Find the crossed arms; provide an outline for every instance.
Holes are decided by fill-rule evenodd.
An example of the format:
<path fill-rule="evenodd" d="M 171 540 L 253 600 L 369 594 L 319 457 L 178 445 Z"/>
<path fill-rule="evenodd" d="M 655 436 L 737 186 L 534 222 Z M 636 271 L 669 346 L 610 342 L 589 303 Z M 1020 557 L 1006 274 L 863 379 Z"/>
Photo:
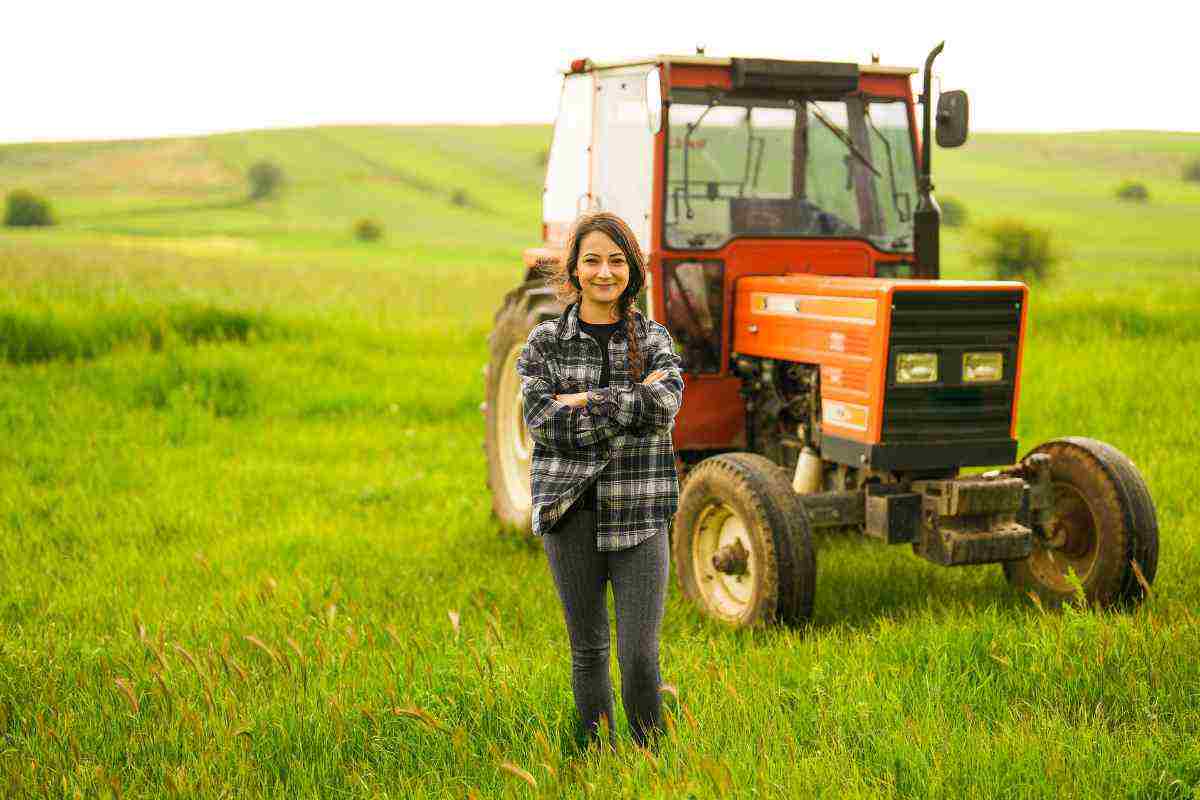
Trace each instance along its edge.
<path fill-rule="evenodd" d="M 551 360 L 531 335 L 517 362 L 517 371 L 521 378 L 525 424 L 534 440 L 554 450 L 574 450 L 595 445 L 614 435 L 649 428 L 670 428 L 682 402 L 683 381 L 680 370 L 681 358 L 675 352 L 669 332 L 658 323 L 651 323 L 649 335 L 644 344 L 645 363 L 650 372 L 642 382 L 625 387 L 610 386 L 596 391 L 600 399 L 589 399 L 587 393 L 554 395 L 555 377 Z"/>

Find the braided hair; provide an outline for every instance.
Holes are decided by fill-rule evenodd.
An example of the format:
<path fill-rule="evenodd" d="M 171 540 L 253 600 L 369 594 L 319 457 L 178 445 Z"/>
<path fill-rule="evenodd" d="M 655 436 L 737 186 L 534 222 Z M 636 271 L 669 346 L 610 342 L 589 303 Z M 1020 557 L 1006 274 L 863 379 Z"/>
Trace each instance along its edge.
<path fill-rule="evenodd" d="M 630 268 L 628 284 L 616 302 L 617 319 L 624 322 L 628 350 L 627 351 L 631 381 L 641 381 L 644 364 L 637 336 L 633 306 L 645 283 L 645 261 L 635 235 L 630 228 L 620 217 L 608 212 L 595 212 L 582 215 L 575 222 L 567 239 L 564 257 L 550 267 L 550 282 L 556 289 L 559 300 L 565 304 L 581 302 L 582 292 L 577 273 L 582 241 L 587 234 L 598 231 L 609 237 L 623 253 Z"/>

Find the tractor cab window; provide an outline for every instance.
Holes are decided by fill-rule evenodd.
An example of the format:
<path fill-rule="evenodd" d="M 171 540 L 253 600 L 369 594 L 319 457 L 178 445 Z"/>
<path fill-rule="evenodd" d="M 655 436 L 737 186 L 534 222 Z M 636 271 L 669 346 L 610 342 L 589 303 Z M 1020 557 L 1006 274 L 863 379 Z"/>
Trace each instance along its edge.
<path fill-rule="evenodd" d="M 668 247 L 679 249 L 716 249 L 735 236 L 762 236 L 866 239 L 884 251 L 903 252 L 912 250 L 912 214 L 916 192 L 914 156 L 906 104 L 899 101 L 877 101 L 854 95 L 838 101 L 795 98 L 747 99 L 684 90 L 675 92 L 669 109 L 668 172 L 664 239 Z"/>
<path fill-rule="evenodd" d="M 683 359 L 683 370 L 692 373 L 715 373 L 720 371 L 721 335 L 724 303 L 723 288 L 723 264 L 719 261 L 694 261 L 667 262 L 662 266 L 665 284 L 666 324 Z"/>

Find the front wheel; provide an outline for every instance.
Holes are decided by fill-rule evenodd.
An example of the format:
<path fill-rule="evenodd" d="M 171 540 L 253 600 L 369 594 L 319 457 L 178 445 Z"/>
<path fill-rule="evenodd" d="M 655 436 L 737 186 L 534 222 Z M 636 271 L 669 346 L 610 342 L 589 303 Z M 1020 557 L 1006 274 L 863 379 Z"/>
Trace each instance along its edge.
<path fill-rule="evenodd" d="M 1041 600 L 1053 606 L 1073 599 L 1076 591 L 1069 576 L 1072 570 L 1082 586 L 1087 603 L 1103 607 L 1136 605 L 1143 599 L 1156 573 L 1158 557 L 1158 531 L 1155 509 L 1144 481 L 1135 465 L 1122 452 L 1102 442 L 1090 438 L 1073 437 L 1048 441 L 1030 452 L 1050 455 L 1054 506 L 1042 536 L 1035 536 L 1033 552 L 1025 559 L 1003 564 L 1008 582 L 1020 589 L 1036 593 Z"/>
<path fill-rule="evenodd" d="M 707 458 L 691 470 L 682 492 L 673 527 L 672 550 L 676 573 L 685 596 L 706 615 L 737 627 L 776 621 L 795 625 L 811 619 L 816 571 L 815 556 L 804 510 L 792 491 L 786 471 L 762 456 L 749 453 L 729 453 Z"/>

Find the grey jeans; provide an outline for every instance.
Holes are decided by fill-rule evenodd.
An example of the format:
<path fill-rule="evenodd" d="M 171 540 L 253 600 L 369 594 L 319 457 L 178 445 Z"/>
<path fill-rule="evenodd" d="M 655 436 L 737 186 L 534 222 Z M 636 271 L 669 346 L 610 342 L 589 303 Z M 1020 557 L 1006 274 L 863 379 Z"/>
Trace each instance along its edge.
<path fill-rule="evenodd" d="M 605 584 L 612 583 L 617 629 L 617 651 L 620 670 L 622 700 L 635 742 L 645 746 L 652 731 L 661 730 L 659 636 L 664 613 L 669 567 L 667 534 L 659 533 L 633 547 L 613 552 L 596 551 L 595 510 L 575 508 L 543 538 L 543 545 L 562 605 L 572 652 L 572 685 L 577 710 L 586 736 L 597 737 L 602 714 L 613 728 L 613 694 L 609 676 L 610 634 Z"/>

